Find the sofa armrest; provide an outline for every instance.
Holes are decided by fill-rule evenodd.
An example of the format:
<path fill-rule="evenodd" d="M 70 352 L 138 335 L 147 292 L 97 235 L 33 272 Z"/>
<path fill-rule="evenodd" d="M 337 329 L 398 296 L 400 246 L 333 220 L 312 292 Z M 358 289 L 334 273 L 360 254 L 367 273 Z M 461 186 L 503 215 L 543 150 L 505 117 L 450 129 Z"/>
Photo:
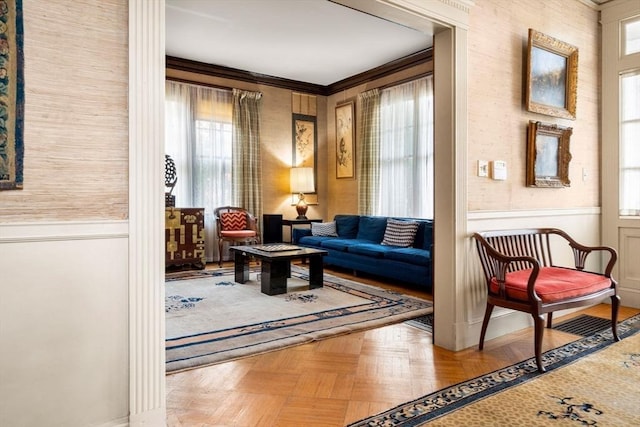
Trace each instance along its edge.
<path fill-rule="evenodd" d="M 312 234 L 310 229 L 304 228 L 293 228 L 292 231 L 292 243 L 295 243 L 294 244 L 298 242 L 300 238 L 307 236 L 311 236 Z"/>

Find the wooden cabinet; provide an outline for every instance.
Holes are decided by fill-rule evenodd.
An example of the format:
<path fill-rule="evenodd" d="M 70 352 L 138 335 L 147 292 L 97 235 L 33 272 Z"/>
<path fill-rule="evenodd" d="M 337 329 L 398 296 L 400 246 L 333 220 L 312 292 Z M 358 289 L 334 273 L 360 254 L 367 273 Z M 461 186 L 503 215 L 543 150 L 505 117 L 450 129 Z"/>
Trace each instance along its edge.
<path fill-rule="evenodd" d="M 165 266 L 182 265 L 186 265 L 190 264 L 201 269 L 205 268 L 206 263 L 205 250 L 204 208 L 184 208 L 166 207 L 165 212 Z"/>

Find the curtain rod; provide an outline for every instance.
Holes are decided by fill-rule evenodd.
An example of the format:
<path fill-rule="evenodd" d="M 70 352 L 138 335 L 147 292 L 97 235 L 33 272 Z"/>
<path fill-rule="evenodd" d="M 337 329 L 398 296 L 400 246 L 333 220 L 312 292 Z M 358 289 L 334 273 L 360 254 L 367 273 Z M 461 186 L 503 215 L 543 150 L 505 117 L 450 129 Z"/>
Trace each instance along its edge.
<path fill-rule="evenodd" d="M 166 76 L 166 80 L 195 85 L 197 85 L 231 91 L 235 88 L 226 86 L 208 83 L 204 83 L 182 78 L 170 77 Z"/>

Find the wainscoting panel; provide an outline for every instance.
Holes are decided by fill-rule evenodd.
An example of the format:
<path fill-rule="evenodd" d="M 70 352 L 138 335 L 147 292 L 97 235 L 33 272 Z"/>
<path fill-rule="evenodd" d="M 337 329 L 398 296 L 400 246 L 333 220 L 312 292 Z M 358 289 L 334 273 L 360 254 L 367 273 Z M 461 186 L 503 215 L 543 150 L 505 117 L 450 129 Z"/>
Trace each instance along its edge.
<path fill-rule="evenodd" d="M 619 228 L 619 235 L 620 248 L 619 253 L 619 276 L 618 281 L 622 304 L 631 307 L 640 308 L 640 229 L 636 228 Z"/>
<path fill-rule="evenodd" d="M 128 225 L 126 221 L 64 222 L 20 224 L 0 224 L 0 340 L 2 347 L 0 356 L 0 425 L 87 425 L 114 426 L 127 424 L 129 407 L 128 311 Z"/>

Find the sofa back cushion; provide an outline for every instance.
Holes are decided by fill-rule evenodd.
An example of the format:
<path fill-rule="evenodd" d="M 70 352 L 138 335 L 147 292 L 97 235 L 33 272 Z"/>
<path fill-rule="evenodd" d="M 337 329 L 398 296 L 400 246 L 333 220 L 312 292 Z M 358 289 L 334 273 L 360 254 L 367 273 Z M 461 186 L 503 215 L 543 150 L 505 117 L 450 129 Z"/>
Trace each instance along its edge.
<path fill-rule="evenodd" d="M 359 224 L 360 218 L 358 215 L 335 215 L 334 220 L 336 223 L 336 227 L 338 236 L 344 238 L 356 238 L 358 231 Z"/>
<path fill-rule="evenodd" d="M 413 247 L 423 249 L 431 250 L 433 242 L 433 220 L 429 219 L 423 219 L 418 221 L 419 225 L 414 241 Z"/>
<path fill-rule="evenodd" d="M 357 235 L 357 239 L 371 241 L 377 243 L 382 242 L 387 224 L 387 217 L 377 216 L 361 216 Z"/>

